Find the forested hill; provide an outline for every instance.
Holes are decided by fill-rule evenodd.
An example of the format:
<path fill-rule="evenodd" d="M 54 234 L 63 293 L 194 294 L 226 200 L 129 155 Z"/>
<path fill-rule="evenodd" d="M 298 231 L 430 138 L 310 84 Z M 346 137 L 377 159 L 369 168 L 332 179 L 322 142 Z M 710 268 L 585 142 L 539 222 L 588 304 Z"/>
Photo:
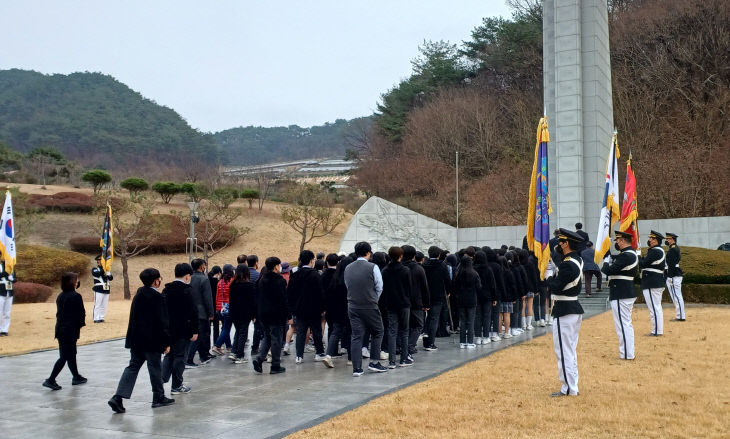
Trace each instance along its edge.
<path fill-rule="evenodd" d="M 153 157 L 159 162 L 178 162 L 192 155 L 197 160 L 215 162 L 217 158 L 216 146 L 212 136 L 195 130 L 175 111 L 151 101 L 110 76 L 97 73 L 81 73 L 44 75 L 35 71 L 13 70 L 0 70 L 0 139 L 21 152 L 27 152 L 38 146 L 56 148 L 69 158 L 77 160 L 86 166 L 111 169 L 136 166 L 146 163 Z"/>
<path fill-rule="evenodd" d="M 222 156 L 223 165 L 248 165 L 311 158 L 341 158 L 345 156 L 346 150 L 351 148 L 348 138 L 355 137 L 369 129 L 371 119 L 366 117 L 349 120 L 338 119 L 333 123 L 305 128 L 294 125 L 283 127 L 240 127 L 217 132 L 214 136 Z"/>

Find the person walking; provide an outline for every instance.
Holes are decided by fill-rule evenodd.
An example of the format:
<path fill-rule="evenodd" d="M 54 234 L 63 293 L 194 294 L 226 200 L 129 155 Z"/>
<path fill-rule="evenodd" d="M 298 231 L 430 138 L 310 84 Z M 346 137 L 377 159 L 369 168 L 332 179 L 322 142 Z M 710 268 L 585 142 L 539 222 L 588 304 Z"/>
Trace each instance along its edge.
<path fill-rule="evenodd" d="M 296 364 L 302 364 L 308 330 L 311 331 L 316 352 L 314 361 L 324 361 L 327 367 L 334 367 L 331 359 L 326 358 L 324 350 L 321 320 L 325 310 L 324 292 L 322 286 L 320 274 L 313 268 L 315 259 L 314 253 L 309 250 L 303 250 L 299 257 L 299 270 L 292 274 L 287 289 L 287 299 L 291 308 L 292 314 L 296 315 L 297 323 L 296 348 Z"/>
<path fill-rule="evenodd" d="M 191 261 L 191 265 L 193 272 L 190 282 L 191 291 L 191 295 L 197 311 L 198 338 L 191 343 L 185 364 L 186 368 L 194 368 L 198 366 L 194 361 L 195 352 L 198 352 L 200 364 L 206 364 L 214 358 L 210 353 L 211 345 L 211 324 L 215 311 L 215 304 L 211 290 L 211 285 L 205 273 L 207 267 L 204 260 L 198 258 Z"/>
<path fill-rule="evenodd" d="M 425 351 L 434 351 L 438 349 L 435 343 L 436 333 L 438 329 L 442 310 L 444 306 L 451 283 L 449 271 L 444 261 L 438 259 L 443 251 L 435 245 L 428 248 L 428 259 L 424 261 L 422 266 L 426 275 L 429 293 L 429 308 L 425 324 L 425 334 L 423 338 L 423 346 Z"/>
<path fill-rule="evenodd" d="M 363 241 L 356 244 L 354 250 L 357 259 L 345 268 L 344 278 L 347 290 L 348 312 L 352 328 L 351 355 L 353 366 L 353 376 L 358 377 L 363 374 L 362 363 L 362 352 L 363 338 L 367 330 L 371 335 L 371 345 L 370 356 L 372 360 L 368 366 L 369 370 L 378 373 L 387 372 L 387 368 L 381 365 L 378 360 L 384 331 L 378 301 L 383 291 L 383 282 L 381 273 L 376 265 L 368 261 L 372 254 L 371 244 Z"/>
<path fill-rule="evenodd" d="M 191 392 L 191 388 L 183 384 L 183 375 L 185 368 L 185 361 L 190 343 L 196 341 L 198 336 L 198 310 L 192 297 L 192 289 L 189 285 L 193 274 L 193 270 L 189 263 L 181 263 L 176 265 L 174 270 L 175 278 L 172 282 L 166 284 L 162 293 L 167 308 L 171 341 L 169 350 L 165 355 L 162 362 L 162 374 L 163 382 L 167 383 L 172 377 L 172 385 L 171 394 L 183 394 Z"/>
<path fill-rule="evenodd" d="M 391 260 L 387 266 L 382 270 L 383 290 L 382 295 L 388 315 L 388 328 L 389 368 L 394 369 L 399 366 L 408 367 L 414 363 L 408 352 L 408 328 L 410 316 L 410 302 L 412 282 L 410 270 L 401 263 L 403 256 L 403 249 L 394 245 L 387 253 Z M 396 359 L 398 346 L 400 346 L 400 364 L 397 364 Z"/>
<path fill-rule="evenodd" d="M 686 317 L 684 302 L 682 292 L 682 287 L 683 273 L 680 267 L 681 255 L 680 249 L 676 241 L 679 236 L 673 233 L 667 232 L 665 244 L 669 246 L 666 254 L 667 272 L 667 277 L 666 284 L 675 307 L 675 318 L 671 321 L 685 321 Z"/>
<path fill-rule="evenodd" d="M 339 356 L 339 347 L 341 342 L 343 348 L 348 349 L 348 360 L 349 358 L 349 345 L 347 307 L 347 292 L 344 286 L 344 280 L 342 277 L 346 266 L 353 261 L 351 258 L 343 258 L 342 262 L 336 254 L 331 253 L 325 259 L 327 267 L 322 275 L 322 283 L 325 295 L 325 315 L 329 329 L 329 333 L 326 351 L 326 355 L 329 361 L 322 362 L 328 367 L 328 363 L 334 364 L 332 359 Z"/>
<path fill-rule="evenodd" d="M 223 324 L 221 331 L 211 350 L 215 355 L 224 355 L 222 348 L 224 344 L 229 350 L 231 346 L 230 333 L 232 325 L 229 315 L 229 293 L 230 285 L 235 274 L 232 264 L 224 264 L 222 276 L 217 285 L 216 304 L 216 311 Z"/>
<path fill-rule="evenodd" d="M 211 270 L 208 273 L 208 279 L 210 284 L 211 290 L 212 303 L 214 304 L 214 309 L 217 302 L 217 286 L 219 282 L 222 275 L 222 270 L 220 266 L 213 266 Z M 214 311 L 212 323 L 212 340 L 214 341 L 218 339 L 220 331 L 220 321 L 218 318 L 218 313 Z M 207 353 L 210 355 L 210 352 Z"/>
<path fill-rule="evenodd" d="M 121 377 L 116 392 L 107 403 L 115 413 L 122 413 L 126 412 L 121 399 L 129 399 L 133 391 L 140 368 L 146 362 L 152 388 L 153 397 L 152 408 L 156 408 L 173 404 L 176 400 L 165 397 L 161 369 L 161 355 L 169 352 L 171 339 L 170 335 L 168 315 L 164 299 L 160 291 L 162 277 L 157 269 L 147 268 L 140 273 L 139 277 L 143 284 L 137 291 L 131 305 L 125 347 L 130 350 L 130 360 Z"/>
<path fill-rule="evenodd" d="M 77 349 L 76 345 L 80 335 L 80 328 L 85 326 L 85 311 L 82 297 L 76 290 L 79 286 L 77 273 L 67 272 L 62 275 L 61 282 L 62 291 L 57 298 L 56 303 L 57 311 L 56 316 L 55 337 L 58 341 L 59 349 L 59 358 L 56 362 L 49 377 L 44 381 L 42 385 L 53 390 L 59 390 L 63 389 L 55 380 L 66 364 L 72 374 L 72 385 L 78 385 L 86 383 L 87 379 L 78 372 L 76 359 Z"/>
<path fill-rule="evenodd" d="M 280 363 L 284 326 L 291 315 L 287 301 L 286 282 L 281 275 L 281 260 L 276 257 L 268 257 L 265 262 L 266 272 L 262 274 L 259 280 L 258 313 L 258 319 L 263 329 L 263 339 L 257 357 L 252 361 L 254 369 L 258 374 L 263 372 L 262 366 L 270 349 L 272 358 L 270 374 L 278 374 L 283 373 L 287 370 Z"/>
<path fill-rule="evenodd" d="M 601 293 L 601 288 L 602 278 L 600 268 L 594 261 L 595 254 L 595 250 L 591 241 L 586 242 L 586 248 L 581 253 L 581 257 L 584 262 L 584 267 L 583 271 L 585 282 L 586 297 L 591 297 L 591 285 L 593 276 L 596 276 L 596 291 Z"/>
<path fill-rule="evenodd" d="M 620 358 L 627 360 L 635 359 L 634 342 L 634 331 L 632 321 L 632 313 L 636 295 L 633 283 L 635 275 L 638 271 L 638 256 L 632 245 L 633 234 L 625 232 L 615 231 L 615 247 L 620 251 L 619 255 L 607 257 L 604 261 L 601 271 L 608 276 L 609 288 L 609 299 L 613 313 L 614 321 L 619 343 L 619 350 Z"/>
<path fill-rule="evenodd" d="M 414 246 L 405 245 L 401 247 L 403 251 L 403 266 L 407 268 L 410 272 L 412 284 L 411 285 L 409 329 L 408 342 L 408 354 L 412 356 L 417 352 L 417 342 L 419 337 L 423 331 L 425 319 L 425 314 L 428 310 L 430 306 L 430 295 L 427 277 L 424 269 L 421 264 L 417 261 L 417 252 Z"/>
<path fill-rule="evenodd" d="M 578 300 L 578 296 L 581 289 L 583 262 L 576 248 L 583 242 L 583 238 L 572 231 L 560 228 L 558 238 L 558 246 L 555 250 L 563 256 L 558 268 L 557 275 L 552 277 L 550 283 L 551 292 L 554 303 L 552 314 L 554 318 L 553 331 L 553 343 L 558 366 L 559 379 L 561 383 L 560 391 L 552 393 L 551 397 L 574 396 L 579 394 L 578 381 L 579 381 L 577 357 L 576 352 L 582 318 L 584 311 Z"/>
<path fill-rule="evenodd" d="M 661 244 L 664 237 L 661 233 L 651 230 L 647 244 L 649 248 L 645 257 L 639 257 L 639 265 L 641 269 L 641 286 L 645 301 L 649 310 L 651 324 L 651 328 L 650 336 L 659 336 L 663 335 L 663 310 L 661 305 L 663 293 L 665 286 L 666 256 Z"/>
<path fill-rule="evenodd" d="M 236 268 L 235 275 L 229 289 L 229 316 L 236 331 L 234 336 L 231 360 L 238 365 L 246 362 L 245 355 L 245 348 L 248 338 L 249 327 L 251 323 L 256 321 L 257 314 L 256 289 L 255 285 L 250 280 L 250 272 L 245 264 L 239 264 Z"/>
<path fill-rule="evenodd" d="M 98 255 L 95 259 L 97 266 L 92 269 L 91 273 L 94 283 L 92 288 L 94 295 L 93 319 L 94 323 L 104 323 L 105 314 L 107 309 L 110 292 L 110 283 L 113 279 L 111 272 L 105 272 L 101 262 L 102 256 Z"/>

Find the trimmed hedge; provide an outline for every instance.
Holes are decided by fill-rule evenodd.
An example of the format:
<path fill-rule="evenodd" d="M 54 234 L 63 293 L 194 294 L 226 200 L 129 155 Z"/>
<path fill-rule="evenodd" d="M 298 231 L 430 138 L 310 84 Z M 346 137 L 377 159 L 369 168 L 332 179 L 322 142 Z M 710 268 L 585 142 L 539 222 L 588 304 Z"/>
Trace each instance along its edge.
<path fill-rule="evenodd" d="M 13 303 L 44 303 L 52 296 L 55 290 L 48 286 L 40 284 L 28 282 L 17 282 L 14 286 L 14 296 Z M 60 290 L 60 285 L 58 289 Z"/>
<path fill-rule="evenodd" d="M 684 273 L 683 278 L 683 285 L 690 284 L 730 284 L 730 252 L 693 247 L 680 247 L 681 255 L 680 267 Z M 642 254 L 646 256 L 647 248 L 642 248 Z"/>
<path fill-rule="evenodd" d="M 165 214 L 153 214 L 151 221 L 158 221 L 163 230 L 161 235 L 151 243 L 150 247 L 140 254 L 173 254 L 184 253 L 186 249 L 186 241 L 187 235 L 182 231 L 188 226 L 179 224 L 179 219 L 173 215 Z M 100 251 L 99 242 L 99 237 L 91 237 L 83 236 L 81 237 L 72 237 L 69 241 L 69 245 L 73 251 L 88 253 L 97 253 Z M 202 229 L 205 223 L 201 222 L 196 226 Z M 227 237 L 220 239 L 221 243 L 227 241 Z"/>
<path fill-rule="evenodd" d="M 63 273 L 68 272 L 76 272 L 83 275 L 89 268 L 91 261 L 87 256 L 76 252 L 40 246 L 30 245 L 25 245 L 18 248 L 16 271 L 17 277 L 19 281 L 36 283 L 50 286 L 54 288 L 60 288 L 60 280 Z"/>
<path fill-rule="evenodd" d="M 682 284 L 682 293 L 685 303 L 730 304 L 730 285 L 712 284 Z M 644 303 L 643 293 L 640 287 L 636 286 L 637 299 L 636 303 Z M 664 303 L 671 303 L 671 299 L 666 289 L 662 296 Z"/>
<path fill-rule="evenodd" d="M 74 212 L 88 213 L 92 212 L 94 205 L 93 198 L 86 194 L 75 192 L 61 192 L 51 195 L 31 194 L 29 201 L 30 206 L 49 211 Z"/>

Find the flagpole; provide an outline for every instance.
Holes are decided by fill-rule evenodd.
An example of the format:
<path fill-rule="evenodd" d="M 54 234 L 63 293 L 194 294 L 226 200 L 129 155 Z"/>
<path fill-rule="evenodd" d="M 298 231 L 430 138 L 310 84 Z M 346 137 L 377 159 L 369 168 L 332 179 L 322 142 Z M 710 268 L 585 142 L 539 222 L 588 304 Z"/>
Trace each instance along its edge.
<path fill-rule="evenodd" d="M 456 170 L 456 220 L 457 240 L 457 247 L 458 245 L 458 240 L 459 218 L 459 152 L 457 149 L 456 154 L 456 158 L 455 162 Z"/>

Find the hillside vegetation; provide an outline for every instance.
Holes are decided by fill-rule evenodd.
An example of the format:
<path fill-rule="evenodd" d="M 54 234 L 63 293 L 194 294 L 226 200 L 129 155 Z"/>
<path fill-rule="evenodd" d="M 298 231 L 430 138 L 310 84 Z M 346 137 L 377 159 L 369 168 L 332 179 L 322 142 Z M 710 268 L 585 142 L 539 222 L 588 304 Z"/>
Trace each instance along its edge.
<path fill-rule="evenodd" d="M 211 136 L 192 129 L 184 119 L 172 109 L 156 104 L 110 76 L 99 73 L 81 73 L 45 75 L 37 72 L 13 69 L 0 71 L 0 140 L 24 154 L 39 146 L 55 148 L 68 158 L 80 162 L 83 166 L 107 169 L 122 168 L 143 165 L 147 168 L 151 158 L 168 163 L 181 163 L 188 158 L 212 164 L 217 160 L 216 146 Z"/>

